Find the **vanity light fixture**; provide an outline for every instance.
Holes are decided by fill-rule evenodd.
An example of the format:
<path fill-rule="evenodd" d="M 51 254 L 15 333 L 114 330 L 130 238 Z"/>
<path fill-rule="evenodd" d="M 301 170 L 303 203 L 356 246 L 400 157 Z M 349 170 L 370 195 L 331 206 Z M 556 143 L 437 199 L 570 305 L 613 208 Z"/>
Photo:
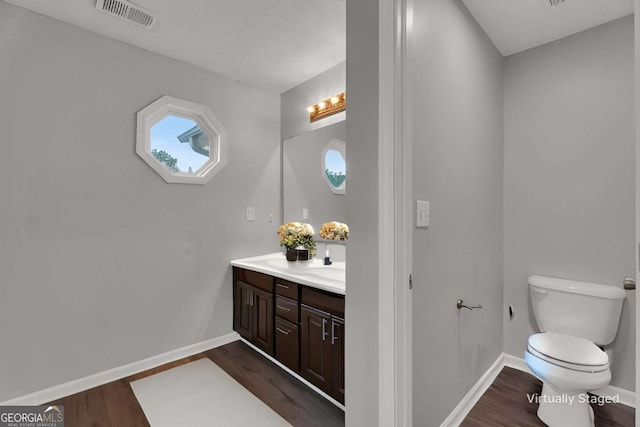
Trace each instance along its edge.
<path fill-rule="evenodd" d="M 310 124 L 316 121 L 341 112 L 346 110 L 346 93 L 342 93 L 331 97 L 321 101 L 314 105 L 307 107 L 307 110 L 309 114 Z"/>

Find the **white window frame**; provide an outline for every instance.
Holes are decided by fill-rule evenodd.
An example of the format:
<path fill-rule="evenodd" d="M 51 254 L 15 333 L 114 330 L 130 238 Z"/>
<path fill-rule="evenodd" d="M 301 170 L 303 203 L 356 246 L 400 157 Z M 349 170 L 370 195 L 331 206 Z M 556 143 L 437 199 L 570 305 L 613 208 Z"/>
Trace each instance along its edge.
<path fill-rule="evenodd" d="M 197 184 L 205 184 L 224 167 L 227 161 L 226 151 L 227 132 L 217 118 L 209 108 L 203 105 L 165 95 L 141 110 L 137 114 L 137 130 L 136 153 L 168 183 Z M 192 120 L 197 123 L 202 130 L 208 134 L 210 141 L 210 157 L 195 173 L 173 172 L 169 170 L 151 154 L 151 127 L 169 115 L 173 115 Z"/>

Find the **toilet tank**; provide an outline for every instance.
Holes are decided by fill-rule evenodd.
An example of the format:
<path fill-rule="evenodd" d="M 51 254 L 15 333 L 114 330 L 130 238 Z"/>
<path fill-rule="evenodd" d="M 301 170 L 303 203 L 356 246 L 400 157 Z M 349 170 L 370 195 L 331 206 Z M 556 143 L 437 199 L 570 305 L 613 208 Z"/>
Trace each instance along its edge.
<path fill-rule="evenodd" d="M 613 341 L 617 332 L 620 318 L 623 300 L 626 295 L 625 290 L 613 286 L 562 279 L 540 276 L 531 276 L 528 280 L 533 311 L 538 326 L 542 332 L 555 332 L 584 338 L 600 345 L 606 345 Z"/>

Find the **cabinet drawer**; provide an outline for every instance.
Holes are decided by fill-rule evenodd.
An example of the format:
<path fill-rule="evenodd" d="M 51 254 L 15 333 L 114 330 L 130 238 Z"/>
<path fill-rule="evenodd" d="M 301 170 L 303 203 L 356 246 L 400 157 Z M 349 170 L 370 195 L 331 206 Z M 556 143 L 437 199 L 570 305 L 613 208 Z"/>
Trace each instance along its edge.
<path fill-rule="evenodd" d="M 276 294 L 284 296 L 297 301 L 298 299 L 298 289 L 299 285 L 295 283 L 291 282 L 279 278 L 275 278 L 275 290 Z"/>
<path fill-rule="evenodd" d="M 278 295 L 276 298 L 276 305 L 275 309 L 276 315 L 289 321 L 297 325 L 298 323 L 298 302 Z"/>
<path fill-rule="evenodd" d="M 344 296 L 323 291 L 304 286 L 301 293 L 301 302 L 304 304 L 332 314 L 341 318 L 344 318 L 344 311 L 345 301 Z"/>
<path fill-rule="evenodd" d="M 272 276 L 250 270 L 234 267 L 235 279 L 272 293 L 273 293 L 274 278 Z"/>
<path fill-rule="evenodd" d="M 298 326 L 280 318 L 276 317 L 275 347 L 276 345 L 275 355 L 276 359 L 291 369 L 295 372 L 299 372 L 299 356 Z"/>

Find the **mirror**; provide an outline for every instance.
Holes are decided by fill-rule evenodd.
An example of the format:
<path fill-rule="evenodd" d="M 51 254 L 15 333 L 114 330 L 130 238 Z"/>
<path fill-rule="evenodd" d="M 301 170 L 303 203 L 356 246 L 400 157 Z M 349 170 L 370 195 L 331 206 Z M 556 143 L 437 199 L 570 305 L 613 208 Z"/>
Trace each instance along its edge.
<path fill-rule="evenodd" d="M 294 221 L 310 223 L 314 228 L 318 239 L 318 233 L 323 223 L 331 221 L 346 222 L 346 196 L 345 192 L 348 174 L 346 160 L 345 121 L 311 131 L 283 141 L 283 222 Z"/>
<path fill-rule="evenodd" d="M 138 112 L 138 135 L 136 145 L 136 152 L 141 158 L 169 183 L 181 183 L 204 184 L 223 167 L 226 162 L 224 144 L 226 140 L 226 132 L 213 113 L 205 106 L 170 97 L 164 96 Z"/>

